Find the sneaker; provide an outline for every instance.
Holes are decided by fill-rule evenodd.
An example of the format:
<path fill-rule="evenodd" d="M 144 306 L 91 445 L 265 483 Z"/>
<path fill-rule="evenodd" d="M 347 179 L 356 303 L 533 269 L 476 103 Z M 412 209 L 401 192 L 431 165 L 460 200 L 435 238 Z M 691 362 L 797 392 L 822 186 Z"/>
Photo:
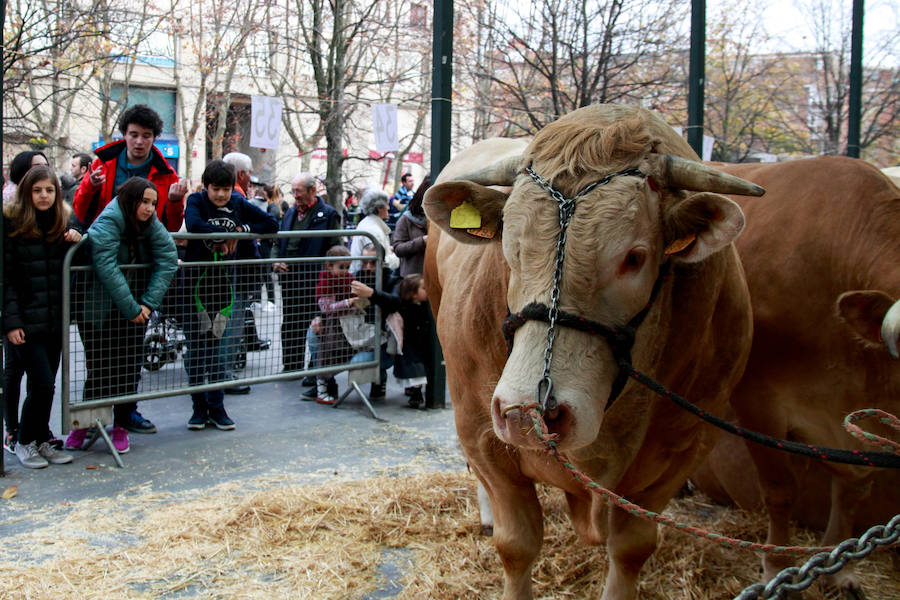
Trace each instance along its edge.
<path fill-rule="evenodd" d="M 318 379 L 316 385 L 317 392 L 316 401 L 317 403 L 327 405 L 334 405 L 336 402 L 336 398 L 330 394 L 329 385 L 329 381 L 324 379 Z"/>
<path fill-rule="evenodd" d="M 207 417 L 205 412 L 194 411 L 191 418 L 190 418 L 186 427 L 190 430 L 202 430 L 206 427 L 207 421 Z"/>
<path fill-rule="evenodd" d="M 155 425 L 147 419 L 142 416 L 140 412 L 134 410 L 129 417 L 128 422 L 122 426 L 126 429 L 132 432 L 146 434 L 156 433 L 157 429 Z"/>
<path fill-rule="evenodd" d="M 58 451 L 63 450 L 64 442 L 54 436 L 51 431 L 51 436 L 47 443 L 54 449 Z"/>
<path fill-rule="evenodd" d="M 120 455 L 129 452 L 130 448 L 128 433 L 126 429 L 120 426 L 113 426 L 110 432 L 113 445 Z"/>
<path fill-rule="evenodd" d="M 316 400 L 318 395 L 316 387 L 311 387 L 300 394 L 300 399 L 304 401 L 312 401 Z"/>
<path fill-rule="evenodd" d="M 305 387 L 316 386 L 317 382 L 315 376 L 304 376 L 301 381 L 301 385 Z"/>
<path fill-rule="evenodd" d="M 70 431 L 65 442 L 64 448 L 72 450 L 82 450 L 85 444 L 88 430 L 87 428 L 83 428 L 79 429 L 74 429 Z"/>
<path fill-rule="evenodd" d="M 215 427 L 220 430 L 235 430 L 235 423 L 227 414 L 224 408 L 210 410 L 207 419 L 207 423 Z"/>
<path fill-rule="evenodd" d="M 16 441 L 17 437 L 17 432 L 8 432 L 4 437 L 3 442 L 3 446 L 6 450 L 12 454 L 15 454 Z"/>
<path fill-rule="evenodd" d="M 49 441 L 41 444 L 38 448 L 38 453 L 47 461 L 51 464 L 67 464 L 73 462 L 73 457 L 70 455 L 59 451 L 52 446 Z"/>
<path fill-rule="evenodd" d="M 33 441 L 27 444 L 17 444 L 15 453 L 19 461 L 24 467 L 34 469 L 44 468 L 49 465 L 48 461 L 39 454 L 35 441 Z"/>

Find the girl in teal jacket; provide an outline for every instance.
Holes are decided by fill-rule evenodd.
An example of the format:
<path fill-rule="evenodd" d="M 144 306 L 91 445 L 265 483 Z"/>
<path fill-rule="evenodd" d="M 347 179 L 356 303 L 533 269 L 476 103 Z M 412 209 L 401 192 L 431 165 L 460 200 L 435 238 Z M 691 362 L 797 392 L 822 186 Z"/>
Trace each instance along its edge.
<path fill-rule="evenodd" d="M 94 278 L 88 282 L 83 305 L 78 321 L 86 356 L 87 377 L 84 388 L 84 400 L 136 394 L 141 370 L 143 340 L 150 313 L 159 306 L 177 269 L 177 251 L 171 236 L 156 216 L 157 191 L 155 185 L 146 179 L 134 177 L 122 184 L 117 197 L 107 205 L 88 230 L 88 239 L 94 267 Z M 121 453 L 129 450 L 127 430 L 153 434 L 157 429 L 137 411 L 135 402 L 115 404 L 112 437 L 116 449 Z M 66 443 L 68 448 L 79 449 L 84 445 L 86 430 L 72 430 Z M 150 264 L 151 268 L 121 269 L 121 265 Z"/>

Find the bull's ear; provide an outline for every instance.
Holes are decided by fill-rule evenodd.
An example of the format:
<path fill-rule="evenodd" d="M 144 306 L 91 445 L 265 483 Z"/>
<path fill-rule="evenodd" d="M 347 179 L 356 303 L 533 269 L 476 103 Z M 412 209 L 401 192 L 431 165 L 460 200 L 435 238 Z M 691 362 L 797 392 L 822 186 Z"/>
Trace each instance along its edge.
<path fill-rule="evenodd" d="M 476 184 L 469 181 L 450 181 L 433 186 L 426 192 L 423 205 L 427 216 L 432 222 L 461 242 L 475 244 L 499 241 L 502 222 L 502 211 L 508 195 L 495 189 Z"/>
<path fill-rule="evenodd" d="M 669 237 L 674 240 L 666 251 L 672 260 L 683 262 L 699 262 L 717 252 L 735 240 L 743 230 L 745 223 L 745 218 L 741 209 L 736 203 L 724 196 L 708 192 L 701 192 L 692 195 L 666 210 L 665 225 Z"/>
<path fill-rule="evenodd" d="M 845 292 L 838 297 L 837 304 L 838 315 L 841 319 L 866 346 L 873 348 L 884 348 L 881 332 L 882 324 L 886 314 L 893 304 L 893 299 L 884 292 L 873 290 Z"/>

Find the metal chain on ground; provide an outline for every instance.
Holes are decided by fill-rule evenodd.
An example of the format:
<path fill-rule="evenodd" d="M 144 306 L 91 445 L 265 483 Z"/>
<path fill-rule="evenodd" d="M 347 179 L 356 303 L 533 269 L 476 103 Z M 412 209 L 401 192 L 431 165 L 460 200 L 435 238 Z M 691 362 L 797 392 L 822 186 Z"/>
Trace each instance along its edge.
<path fill-rule="evenodd" d="M 611 501 L 613 505 L 628 512 L 634 516 L 665 525 L 699 538 L 714 542 L 723 547 L 745 549 L 761 553 L 802 556 L 831 551 L 836 547 L 781 546 L 770 544 L 763 544 L 726 536 L 697 527 L 678 522 L 657 512 L 647 510 L 591 480 L 588 476 L 576 469 L 572 463 L 558 450 L 557 443 L 558 434 L 550 433 L 541 415 L 538 411 L 539 405 L 535 403 L 521 405 L 520 409 L 532 419 L 534 432 L 548 450 L 570 473 L 577 480 L 589 490 Z"/>
<path fill-rule="evenodd" d="M 783 570 L 767 584 L 755 584 L 744 589 L 734 600 L 773 599 L 782 597 L 784 593 L 803 591 L 812 585 L 819 576 L 833 574 L 842 569 L 848 561 L 866 558 L 876 547 L 896 544 L 900 538 L 900 515 L 896 515 L 885 525 L 876 525 L 869 529 L 859 538 L 853 538 L 843 541 L 830 552 L 816 554 L 800 567 L 791 567 Z"/>

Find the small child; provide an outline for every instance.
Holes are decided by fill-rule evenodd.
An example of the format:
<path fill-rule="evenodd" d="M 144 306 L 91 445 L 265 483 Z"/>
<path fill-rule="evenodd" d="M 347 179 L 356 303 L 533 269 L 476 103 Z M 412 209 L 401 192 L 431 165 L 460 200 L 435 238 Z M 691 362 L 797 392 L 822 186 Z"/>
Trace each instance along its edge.
<path fill-rule="evenodd" d="M 185 268 L 184 282 L 187 299 L 185 335 L 189 346 L 185 361 L 190 386 L 202 385 L 205 378 L 210 384 L 225 381 L 225 366 L 220 346 L 234 299 L 234 282 L 230 267 L 226 265 Z M 202 175 L 203 190 L 188 196 L 184 214 L 187 231 L 191 233 L 252 232 L 261 234 L 277 232 L 277 221 L 251 204 L 241 195 L 233 191 L 236 178 L 234 167 L 221 160 L 213 160 L 208 163 Z M 202 430 L 209 424 L 221 430 L 234 430 L 235 424 L 224 409 L 224 388 L 212 391 L 191 393 L 193 412 L 187 426 L 192 430 Z M 217 261 L 234 255 L 237 244 L 233 239 L 224 241 L 216 240 L 190 240 L 185 251 L 185 263 L 205 261 Z"/>
<path fill-rule="evenodd" d="M 348 314 L 354 308 L 355 302 L 350 293 L 350 284 L 353 278 L 348 271 L 350 264 L 349 260 L 345 262 L 331 262 L 326 264 L 319 275 L 316 291 L 316 299 L 320 315 L 319 326 L 316 332 L 317 344 L 315 366 L 320 368 L 349 362 L 355 352 L 345 338 L 340 323 L 340 316 Z M 317 377 L 316 400 L 319 404 L 333 405 L 337 401 L 338 391 L 336 382 L 333 375 L 321 375 Z M 325 257 L 349 257 L 350 253 L 347 247 L 340 245 L 330 247 Z"/>
<path fill-rule="evenodd" d="M 5 227 L 3 284 L 4 288 L 3 331 L 18 362 L 28 375 L 27 395 L 22 407 L 15 453 L 23 467 L 34 469 L 73 462 L 71 455 L 59 451 L 52 446 L 49 424 L 57 371 L 60 362 L 62 338 L 62 300 L 63 260 L 71 244 L 81 239 L 81 232 L 69 225 L 70 209 L 64 204 L 57 176 L 46 166 L 36 166 L 31 168 L 21 180 L 16 192 L 16 200 L 3 206 L 4 217 L 9 221 Z"/>
<path fill-rule="evenodd" d="M 403 327 L 401 345 L 402 354 L 398 354 L 394 359 L 393 371 L 396 378 L 406 389 L 410 407 L 418 408 L 424 405 L 422 386 L 432 379 L 428 366 L 431 353 L 431 328 L 432 318 L 423 279 L 420 274 L 410 274 L 403 278 L 397 286 L 398 296 L 377 291 L 359 281 L 352 281 L 351 286 L 352 292 L 361 298 L 368 298 L 374 304 L 379 306 L 387 313 L 398 312 L 403 320 Z"/>

